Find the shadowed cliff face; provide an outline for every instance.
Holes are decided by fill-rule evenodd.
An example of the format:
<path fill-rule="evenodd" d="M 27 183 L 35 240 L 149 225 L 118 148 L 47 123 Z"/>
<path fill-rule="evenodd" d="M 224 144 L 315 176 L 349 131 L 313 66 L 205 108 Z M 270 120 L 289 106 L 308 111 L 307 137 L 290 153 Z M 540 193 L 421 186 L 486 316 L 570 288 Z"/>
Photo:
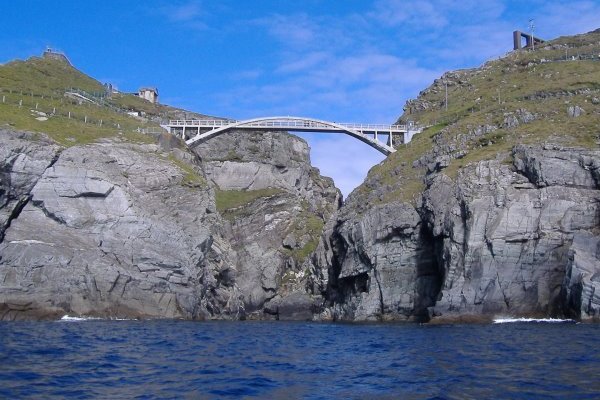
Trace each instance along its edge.
<path fill-rule="evenodd" d="M 584 250 L 579 243 L 585 240 L 593 242 L 598 240 L 600 187 L 597 182 L 600 152 L 551 146 L 543 147 L 517 146 L 512 151 L 513 167 L 494 161 L 485 161 L 464 169 L 457 179 L 457 184 L 446 189 L 437 188 L 439 177 L 433 177 L 431 188 L 425 195 L 429 212 L 428 221 L 433 227 L 434 234 L 444 237 L 444 268 L 446 275 L 440 298 L 432 312 L 439 315 L 478 314 L 543 315 L 597 318 L 600 302 L 593 296 L 595 284 L 592 278 L 600 266 L 594 245 Z M 584 282 L 588 294 L 578 305 L 565 308 L 571 302 L 571 288 L 575 282 Z M 432 189 L 447 194 L 446 201 L 431 198 Z"/>
<path fill-rule="evenodd" d="M 312 289 L 322 293 L 328 301 L 327 318 L 347 320 L 426 319 L 426 310 L 438 294 L 440 281 L 434 240 L 423 227 L 418 214 L 414 208 L 405 203 L 392 203 L 372 208 L 361 215 L 356 215 L 351 207 L 344 206 L 329 226 L 313 260 L 319 265 L 324 262 L 328 265 L 326 274 L 317 268 L 314 275 L 321 277 L 315 281 Z"/>

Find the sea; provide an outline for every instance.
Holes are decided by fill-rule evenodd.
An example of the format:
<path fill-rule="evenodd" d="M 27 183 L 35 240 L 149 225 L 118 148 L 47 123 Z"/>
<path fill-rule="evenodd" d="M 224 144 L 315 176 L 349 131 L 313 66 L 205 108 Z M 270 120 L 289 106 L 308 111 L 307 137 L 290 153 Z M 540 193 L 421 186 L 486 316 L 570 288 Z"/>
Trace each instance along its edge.
<path fill-rule="evenodd" d="M 87 320 L 70 318 L 52 322 L 0 322 L 0 398 L 7 399 L 293 399 L 600 399 L 600 324 L 587 324 L 556 320 L 500 320 L 493 324 L 448 325 L 406 324 L 355 324 L 270 321 L 266 322 L 200 322 L 167 320 L 133 321 Z"/>

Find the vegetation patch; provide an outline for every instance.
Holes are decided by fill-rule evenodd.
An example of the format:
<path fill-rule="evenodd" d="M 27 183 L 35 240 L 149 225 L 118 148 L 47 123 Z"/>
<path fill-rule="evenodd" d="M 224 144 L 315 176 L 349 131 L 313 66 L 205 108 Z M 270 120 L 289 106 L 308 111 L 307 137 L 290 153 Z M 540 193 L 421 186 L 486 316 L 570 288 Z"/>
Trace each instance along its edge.
<path fill-rule="evenodd" d="M 266 198 L 274 196 L 283 192 L 281 189 L 273 188 L 264 188 L 266 189 L 252 190 L 215 190 L 216 200 L 216 206 L 218 211 L 223 215 L 228 215 L 232 216 L 232 210 L 233 210 L 253 202 L 260 198 Z"/>
<path fill-rule="evenodd" d="M 310 238 L 302 247 L 290 249 L 284 248 L 285 254 L 294 259 L 296 265 L 302 264 L 306 258 L 316 250 L 319 240 L 319 239 L 324 227 L 324 221 L 318 216 L 310 212 L 306 201 L 302 201 L 302 213 L 294 219 L 296 220 L 287 234 L 293 233 L 298 240 L 307 236 Z"/>
<path fill-rule="evenodd" d="M 191 165 L 183 161 L 178 159 L 170 153 L 168 159 L 180 169 L 183 173 L 182 185 L 194 188 L 202 187 L 206 187 L 207 183 L 203 176 L 197 172 L 197 170 Z"/>

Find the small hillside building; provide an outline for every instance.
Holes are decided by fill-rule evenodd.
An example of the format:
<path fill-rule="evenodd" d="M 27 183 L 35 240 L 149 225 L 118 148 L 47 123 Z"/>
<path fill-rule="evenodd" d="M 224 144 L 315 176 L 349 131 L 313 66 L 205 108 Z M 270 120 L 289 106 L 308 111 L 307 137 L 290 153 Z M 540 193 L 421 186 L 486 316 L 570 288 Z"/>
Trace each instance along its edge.
<path fill-rule="evenodd" d="M 144 99 L 150 102 L 155 104 L 158 103 L 158 91 L 156 88 L 148 87 L 143 87 L 139 89 L 138 94 L 139 97 Z"/>

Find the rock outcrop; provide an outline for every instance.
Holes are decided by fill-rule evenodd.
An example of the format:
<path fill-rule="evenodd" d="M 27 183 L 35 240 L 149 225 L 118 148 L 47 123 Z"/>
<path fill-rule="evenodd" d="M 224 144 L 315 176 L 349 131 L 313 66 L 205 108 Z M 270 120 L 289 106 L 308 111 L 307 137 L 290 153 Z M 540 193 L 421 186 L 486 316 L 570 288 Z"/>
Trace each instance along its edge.
<path fill-rule="evenodd" d="M 47 142 L 37 142 L 14 132 L 2 132 L 0 140 L 11 145 L 3 148 L 6 153 L 2 184 L 4 213 L 12 215 L 0 248 L 0 319 L 62 316 L 66 314 L 102 316 L 106 317 L 237 318 L 243 316 L 244 310 L 240 292 L 233 278 L 235 271 L 228 242 L 220 235 L 221 221 L 215 209 L 213 193 L 193 154 L 176 149 L 168 154 L 160 152 L 157 146 L 120 143 L 112 141 L 60 150 Z M 176 165 L 186 165 L 189 172 Z"/>
<path fill-rule="evenodd" d="M 53 318 L 67 314 L 121 318 L 237 319 L 252 318 L 311 319 L 313 310 L 322 300 L 305 292 L 306 260 L 315 247 L 324 222 L 340 206 L 340 195 L 330 179 L 322 177 L 310 164 L 306 142 L 290 135 L 273 133 L 230 135 L 199 147 L 196 154 L 189 151 L 172 137 L 159 136 L 158 145 L 127 143 L 114 139 L 87 145 L 62 148 L 43 135 L 2 130 L 0 138 L 3 163 L 0 178 L 0 319 Z M 220 207 L 220 195 L 232 197 L 239 202 Z"/>
<path fill-rule="evenodd" d="M 267 132 L 261 133 L 235 132 L 222 135 L 197 147 L 195 151 L 201 156 L 208 176 L 215 184 L 222 196 L 240 197 L 240 204 L 220 210 L 228 221 L 227 237 L 236 253 L 236 264 L 239 286 L 245 302 L 245 308 L 250 318 L 312 319 L 313 301 L 320 303 L 321 299 L 314 299 L 305 292 L 306 267 L 305 262 L 315 247 L 324 223 L 340 205 L 341 197 L 331 179 L 320 176 L 319 171 L 310 165 L 308 146 L 304 140 L 288 134 Z M 245 200 L 247 195 L 257 194 Z"/>
<path fill-rule="evenodd" d="M 600 298 L 598 294 L 600 222 L 600 152 L 573 148 L 518 146 L 512 150 L 513 165 L 494 160 L 482 161 L 466 166 L 454 181 L 439 171 L 427 176 L 427 187 L 417 205 L 393 202 L 356 212 L 356 208 L 344 206 L 337 216 L 332 230 L 324 238 L 314 259 L 316 275 L 323 277 L 312 287 L 327 299 L 324 317 L 352 320 L 389 319 L 460 319 L 469 316 L 488 320 L 496 315 L 563 316 L 586 319 L 599 319 Z"/>
<path fill-rule="evenodd" d="M 45 170 L 55 162 L 61 149 L 50 141 L 32 133 L 24 132 L 9 132 L 5 130 L 0 130 L 0 136 L 2 143 L 0 150 L 0 242 L 2 241 L 5 231 L 19 214 L 29 200 L 29 194 Z"/>

